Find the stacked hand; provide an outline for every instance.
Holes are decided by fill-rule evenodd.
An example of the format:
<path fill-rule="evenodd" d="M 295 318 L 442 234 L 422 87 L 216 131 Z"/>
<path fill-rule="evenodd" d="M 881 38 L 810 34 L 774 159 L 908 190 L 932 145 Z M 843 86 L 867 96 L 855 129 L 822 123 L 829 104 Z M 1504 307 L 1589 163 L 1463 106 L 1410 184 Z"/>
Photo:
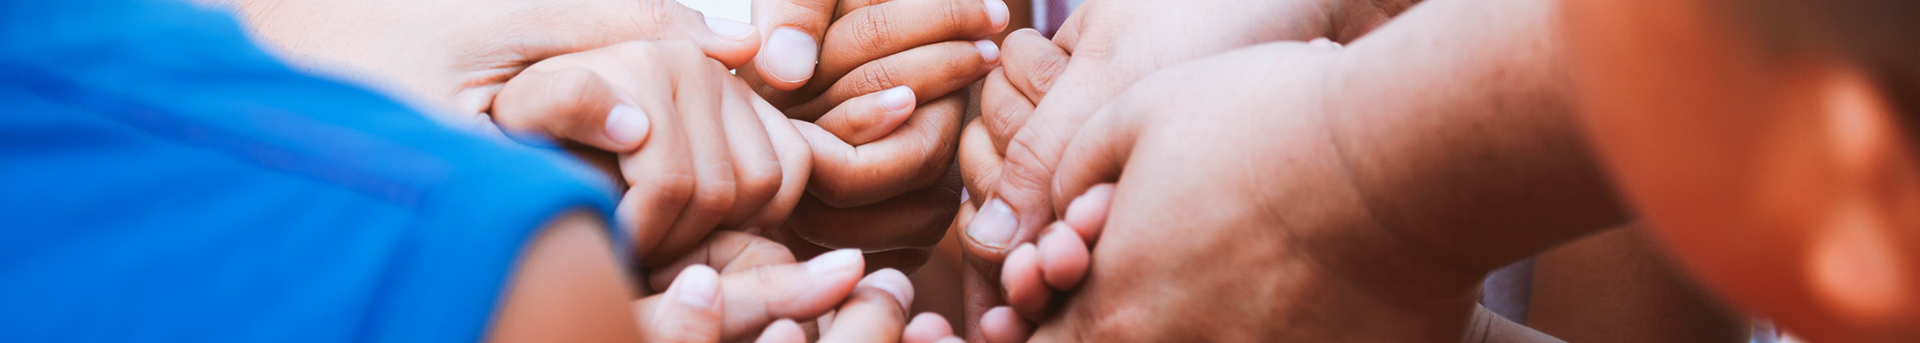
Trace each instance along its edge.
<path fill-rule="evenodd" d="M 1063 149 L 1058 170 L 1045 182 L 1057 197 L 1075 200 L 1059 205 L 1065 221 L 1052 224 L 1038 243 L 1017 245 L 1005 261 L 1001 281 L 1011 306 L 986 311 L 979 327 L 991 342 L 1021 341 L 1031 332 L 1037 340 L 1264 341 L 1457 341 L 1472 310 L 1472 276 L 1448 272 L 1451 266 L 1419 257 L 1417 245 L 1393 239 L 1359 203 L 1321 108 L 1324 86 L 1338 52 L 1301 43 L 1270 43 L 1211 57 L 1157 72 L 1093 115 Z M 1067 290 L 1075 291 L 1068 300 L 1048 299 Z M 1028 320 L 1042 322 L 1037 331 L 1029 332 Z M 1050 301 L 1064 306 L 1049 314 Z M 1085 245 L 1097 242 L 1089 257 Z"/>
<path fill-rule="evenodd" d="M 1008 36 L 1004 69 L 989 76 L 982 94 L 983 116 L 967 129 L 962 148 L 962 171 L 978 212 L 967 225 L 968 297 L 982 300 L 968 302 L 968 320 L 975 320 L 997 301 L 996 279 L 1001 273 L 998 267 L 1021 242 L 1031 242 L 1046 224 L 1053 222 L 1070 198 L 1054 197 L 1051 180 L 1066 145 L 1087 118 L 1141 78 L 1164 67 L 1229 50 L 1265 42 L 1329 37 L 1343 42 L 1355 39 L 1411 5 L 1411 1 L 1366 1 L 1318 0 L 1249 2 L 1233 1 L 1172 2 L 1112 0 L 1088 2 L 1077 9 L 1050 43 L 1033 32 L 1017 32 Z"/>
<path fill-rule="evenodd" d="M 757 342 L 806 342 L 810 334 L 799 322 L 815 322 L 813 335 L 830 342 L 897 342 L 916 343 L 957 342 L 944 318 L 927 312 L 910 318 L 907 306 L 914 299 L 913 288 L 904 274 L 892 269 L 881 269 L 862 278 L 863 262 L 857 250 L 843 250 L 824 254 L 804 263 L 796 263 L 792 254 L 780 244 L 753 235 L 720 230 L 705 239 L 694 252 L 653 273 L 653 280 L 672 280 L 663 293 L 634 301 L 634 313 L 645 342 L 733 342 L 751 339 Z"/>
<path fill-rule="evenodd" d="M 999 48 L 983 38 L 1002 31 L 1009 21 L 1007 4 L 999 0 L 844 0 L 840 1 L 756 1 L 755 23 L 767 36 L 765 47 L 740 71 L 757 92 L 790 117 L 818 124 L 821 130 L 802 123 L 798 127 L 814 150 L 813 168 L 806 192 L 787 223 L 768 234 L 794 246 L 812 249 L 857 248 L 870 252 L 869 259 L 880 265 L 912 270 L 925 262 L 933 245 L 944 235 L 960 197 L 958 175 L 951 172 L 966 102 L 964 88 L 982 77 L 998 63 Z M 855 132 L 830 128 L 841 120 L 833 112 L 865 96 L 888 100 L 894 115 L 855 119 L 884 123 L 872 130 Z"/>
<path fill-rule="evenodd" d="M 632 40 L 685 40 L 729 67 L 744 64 L 758 51 L 763 34 L 748 24 L 705 16 L 672 0 L 487 0 L 454 4 L 428 1 L 322 0 L 204 0 L 224 4 L 237 12 L 260 42 L 296 66 L 357 81 L 401 95 L 403 99 L 462 114 L 485 114 L 506 81 L 535 63 L 555 56 L 594 49 Z"/>

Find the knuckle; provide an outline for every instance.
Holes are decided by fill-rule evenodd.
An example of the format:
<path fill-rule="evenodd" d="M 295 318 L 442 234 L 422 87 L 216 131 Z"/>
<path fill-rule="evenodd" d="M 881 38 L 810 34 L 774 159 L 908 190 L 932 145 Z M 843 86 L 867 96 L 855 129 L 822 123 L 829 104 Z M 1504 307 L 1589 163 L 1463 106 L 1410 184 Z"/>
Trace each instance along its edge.
<path fill-rule="evenodd" d="M 697 180 L 692 199 L 696 207 L 712 210 L 723 210 L 731 208 L 736 198 L 736 185 L 734 180 Z"/>
<path fill-rule="evenodd" d="M 950 0 L 945 2 L 941 9 L 941 16 L 944 20 L 942 27 L 946 28 L 948 32 L 961 32 L 968 28 L 966 24 L 971 13 L 981 13 L 980 10 L 974 9 L 970 10 L 968 2 L 975 4 L 982 3 L 978 1 L 964 0 Z"/>
<path fill-rule="evenodd" d="M 894 37 L 891 33 L 896 22 L 895 16 L 889 15 L 890 9 L 886 6 L 871 6 L 860 10 L 863 14 L 864 20 L 854 27 L 853 34 L 863 52 L 874 54 L 884 54 L 889 52 L 886 48 L 892 45 Z"/>
<path fill-rule="evenodd" d="M 1025 80 L 1030 88 L 1043 91 L 1050 89 L 1064 68 L 1066 63 L 1066 59 L 1058 58 L 1049 56 L 1036 58 L 1030 68 L 1024 71 L 1026 75 Z"/>
<path fill-rule="evenodd" d="M 1025 118 L 1022 111 L 1027 109 L 1021 108 L 1004 108 L 1007 106 L 1019 106 L 1016 104 L 1005 105 L 991 113 L 983 113 L 982 117 L 985 119 L 984 124 L 990 137 L 997 141 L 1004 141 L 1011 140 L 1011 136 L 1021 128 L 1020 125 Z"/>
<path fill-rule="evenodd" d="M 783 176 L 783 172 L 779 163 L 755 163 L 743 167 L 739 176 L 739 181 L 742 187 L 746 187 L 751 193 L 773 193 L 780 187 Z"/>
<path fill-rule="evenodd" d="M 591 71 L 583 68 L 571 68 L 551 73 L 551 83 L 546 87 L 550 99 L 565 101 L 553 110 L 560 111 L 572 110 L 580 106 L 595 103 L 597 94 L 592 93 L 596 90 L 598 75 Z"/>
<path fill-rule="evenodd" d="M 753 239 L 743 251 L 757 252 L 783 258 L 782 262 L 790 263 L 793 262 L 792 253 L 788 247 L 775 241 L 763 239 Z"/>
<path fill-rule="evenodd" d="M 695 190 L 695 177 L 688 173 L 666 172 L 652 176 L 652 182 L 646 183 L 654 197 L 681 202 L 687 201 L 692 197 Z"/>
<path fill-rule="evenodd" d="M 679 21 L 680 11 L 684 6 L 675 1 L 639 1 L 641 8 L 644 17 L 634 19 L 645 20 L 646 23 L 661 23 L 661 25 L 638 25 L 643 28 L 653 28 L 652 32 L 647 32 L 654 38 L 659 38 L 672 26 L 665 23 L 674 23 Z"/>
<path fill-rule="evenodd" d="M 710 58 L 705 58 L 704 53 L 695 59 L 700 67 L 702 71 L 710 71 L 705 75 L 719 75 L 728 71 L 724 64 L 718 60 Z"/>
<path fill-rule="evenodd" d="M 1006 154 L 1006 164 L 1001 171 L 1003 183 L 995 190 L 1002 193 L 1017 192 L 1019 196 L 1043 196 L 1051 183 L 1052 172 L 1043 161 L 1047 154 L 1033 142 L 1033 137 L 1038 136 L 1031 131 L 1021 131 L 1009 145 Z"/>
<path fill-rule="evenodd" d="M 855 94 L 869 94 L 890 88 L 897 84 L 893 63 L 886 60 L 879 60 L 871 63 L 861 69 L 860 75 L 852 80 L 852 87 Z"/>
<path fill-rule="evenodd" d="M 651 60 L 655 52 L 657 42 L 637 41 L 625 41 L 608 46 L 602 49 L 614 59 L 622 61 Z"/>

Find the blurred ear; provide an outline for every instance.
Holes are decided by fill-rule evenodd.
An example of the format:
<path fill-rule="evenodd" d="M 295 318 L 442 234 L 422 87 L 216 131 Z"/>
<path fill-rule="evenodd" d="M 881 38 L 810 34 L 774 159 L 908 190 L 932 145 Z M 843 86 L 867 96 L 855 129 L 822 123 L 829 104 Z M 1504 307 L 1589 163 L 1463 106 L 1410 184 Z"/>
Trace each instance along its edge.
<path fill-rule="evenodd" d="M 1920 167 L 1917 168 L 1912 133 L 1901 124 L 1909 119 L 1892 100 L 1890 91 L 1864 70 L 1848 67 L 1834 68 L 1820 87 L 1823 103 L 1819 110 L 1825 122 L 1834 177 L 1836 198 L 1818 227 L 1813 228 L 1807 259 L 1809 284 L 1827 308 L 1856 325 L 1884 327 L 1915 317 L 1913 304 L 1920 299 L 1916 293 L 1915 272 L 1920 265 L 1915 259 L 1920 251 L 1920 205 Z"/>

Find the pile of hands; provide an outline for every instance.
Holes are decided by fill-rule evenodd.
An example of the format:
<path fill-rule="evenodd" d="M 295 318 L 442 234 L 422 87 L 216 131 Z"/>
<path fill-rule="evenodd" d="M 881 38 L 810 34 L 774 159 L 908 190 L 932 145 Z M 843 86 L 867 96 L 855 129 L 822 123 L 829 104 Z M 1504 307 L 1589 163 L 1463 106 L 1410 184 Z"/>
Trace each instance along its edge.
<path fill-rule="evenodd" d="M 1005 30 L 1010 10 L 1001 0 L 755 0 L 753 24 L 708 17 L 671 0 L 490 0 L 451 7 L 433 2 L 282 2 L 266 5 L 230 4 L 264 46 L 303 69 L 356 81 L 450 114 L 449 122 L 491 124 L 516 142 L 563 147 L 607 172 L 621 192 L 613 225 L 629 234 L 646 297 L 634 303 L 643 336 L 652 341 L 797 341 L 926 342 L 956 339 L 947 321 L 936 314 L 907 315 L 914 291 L 904 274 L 925 263 L 957 213 L 961 187 L 954 163 L 968 88 L 997 66 L 999 50 L 987 37 Z"/>
<path fill-rule="evenodd" d="M 1411 266 L 1362 257 L 1365 252 L 1408 248 L 1352 243 L 1381 241 L 1380 224 L 1360 206 L 1338 206 L 1363 201 L 1345 171 L 1322 104 L 1348 44 L 1414 5 L 1413 1 L 1327 0 L 1237 1 L 1093 0 L 1080 6 L 1051 40 L 1029 29 L 1011 33 L 1000 47 L 982 39 L 1006 28 L 1008 9 L 998 0 L 754 0 L 754 24 L 707 18 L 670 0 L 491 0 L 452 11 L 388 3 L 379 16 L 455 16 L 462 25 L 417 29 L 441 34 L 398 42 L 376 29 L 346 30 L 336 42 L 270 44 L 314 69 L 358 79 L 380 79 L 390 90 L 494 122 L 511 136 L 551 137 L 603 166 L 625 186 L 615 224 L 633 234 L 650 289 L 666 290 L 639 302 L 643 328 L 701 328 L 704 340 L 804 341 L 806 320 L 819 335 L 931 342 L 954 334 L 937 314 L 905 320 L 912 288 L 899 271 L 882 270 L 857 281 L 864 270 L 918 267 L 951 225 L 964 228 L 967 335 L 979 341 L 1096 341 L 1455 340 L 1472 302 L 1378 285 L 1398 282 L 1377 271 Z M 699 316 L 647 314 L 680 312 L 660 298 L 715 286 L 726 311 Z M 329 23 L 319 18 L 320 24 L 254 25 L 270 43 Z M 984 78 L 980 117 L 963 126 L 967 86 Z M 712 329 L 676 318 L 720 318 Z M 793 258 L 834 249 L 803 265 Z M 1329 316 L 1315 309 L 1335 307 L 1351 315 Z M 397 58 L 381 49 L 408 49 Z"/>

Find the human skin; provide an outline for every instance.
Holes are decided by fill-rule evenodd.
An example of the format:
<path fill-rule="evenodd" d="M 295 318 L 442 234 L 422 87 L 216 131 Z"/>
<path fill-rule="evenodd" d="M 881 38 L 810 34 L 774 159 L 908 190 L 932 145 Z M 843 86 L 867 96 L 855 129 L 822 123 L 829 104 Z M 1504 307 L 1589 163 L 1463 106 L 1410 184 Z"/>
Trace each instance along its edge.
<path fill-rule="evenodd" d="M 1010 229 L 977 231 L 970 225 L 966 241 L 967 279 L 969 303 L 969 323 L 973 323 L 987 308 L 1000 303 L 995 287 L 999 264 L 1019 242 L 1030 242 L 1057 214 L 1051 200 L 1047 182 L 1066 138 L 1070 137 L 1080 122 L 1142 76 L 1169 65 L 1236 48 L 1264 42 L 1331 37 L 1344 43 L 1360 36 L 1415 2 L 1411 1 L 1306 0 L 1302 1 L 1092 1 L 1076 9 L 1054 38 L 1055 49 L 1073 57 L 1070 61 L 1034 63 L 1031 70 L 1007 68 L 1002 71 L 1026 97 L 1012 101 L 1006 92 L 996 92 L 992 75 L 982 91 L 983 119 L 973 122 L 986 131 L 992 145 L 989 153 L 976 153 L 973 161 L 962 161 L 962 175 L 974 200 L 971 205 L 992 222 L 1013 221 Z M 1049 122 L 1041 126 L 1058 131 L 1041 132 L 1024 128 L 1031 122 Z M 1007 206 L 984 206 L 998 199 Z M 1048 93 L 1049 88 L 1062 96 L 1043 96 Z M 1023 160 L 1018 165 L 997 160 Z M 1036 79 L 1045 86 L 1031 86 Z M 1009 35 L 1009 46 L 1017 38 Z M 1027 105 L 1008 105 L 1025 101 Z"/>
<path fill-rule="evenodd" d="M 854 337 L 867 342 L 917 342 L 958 341 L 948 333 L 924 328 L 946 326 L 938 316 L 919 316 L 908 322 L 902 304 L 912 300 L 911 286 L 900 272 L 885 269 L 860 279 L 862 264 L 858 252 L 847 250 L 803 264 L 796 263 L 782 246 L 758 237 L 734 232 L 717 232 L 702 243 L 701 254 L 677 263 L 695 266 L 676 270 L 677 281 L 663 293 L 634 300 L 634 288 L 623 275 L 604 235 L 606 225 L 585 211 L 558 216 L 530 242 L 515 271 L 487 337 L 496 342 L 594 341 L 599 342 L 722 342 L 756 338 L 760 342 L 804 342 L 792 318 L 808 319 L 836 309 L 840 324 L 822 333 L 831 337 Z"/>
<path fill-rule="evenodd" d="M 1751 323 L 1747 316 L 1701 285 L 1662 249 L 1646 229 L 1635 225 L 1594 234 L 1536 256 L 1531 282 L 1531 297 L 1525 322 L 1527 326 L 1572 342 L 1747 342 L 1752 332 Z"/>
<path fill-rule="evenodd" d="M 492 119 L 513 136 L 535 135 L 568 141 L 616 153 L 618 159 L 603 165 L 623 194 L 616 213 L 633 237 L 639 263 L 652 268 L 680 256 L 717 226 L 771 226 L 783 222 L 802 190 L 811 159 L 808 144 L 790 121 L 759 99 L 717 62 L 703 56 L 696 45 L 680 41 L 649 42 L 635 41 L 559 56 L 538 62 L 506 84 L 495 101 Z M 864 101 L 855 105 L 878 110 L 879 105 Z"/>
<path fill-rule="evenodd" d="M 1002 32 L 1010 22 L 1010 7 L 999 0 L 906 0 L 888 1 L 848 0 L 837 3 L 797 1 L 793 4 L 816 3 L 814 8 L 797 9 L 785 20 L 761 20 L 757 9 L 755 23 L 770 32 L 786 26 L 803 33 L 781 36 L 808 41 L 797 43 L 766 42 L 768 47 L 813 44 L 819 48 L 819 65 L 805 64 L 807 79 L 792 83 L 774 75 L 791 53 L 767 49 L 740 70 L 755 90 L 791 117 L 818 123 L 823 113 L 849 98 L 897 87 L 911 88 L 919 107 L 899 129 L 871 139 L 827 134 L 801 127 L 816 151 L 813 176 L 791 220 L 768 234 L 794 246 L 814 246 L 799 251 L 857 247 L 873 253 L 868 258 L 877 265 L 912 270 L 924 263 L 952 220 L 960 189 L 957 173 L 950 173 L 966 103 L 964 89 L 997 65 L 998 46 L 981 38 Z"/>
<path fill-rule="evenodd" d="M 721 19 L 708 21 L 700 13 L 670 0 L 613 1 L 603 0 L 530 1 L 526 0 L 493 0 L 482 2 L 445 3 L 426 1 L 199 0 L 206 4 L 233 10 L 261 45 L 296 68 L 351 80 L 398 96 L 430 110 L 467 118 L 487 113 L 493 97 L 507 80 L 534 63 L 550 57 L 597 48 L 624 41 L 675 39 L 693 41 L 712 57 L 732 67 L 746 63 L 758 49 L 762 35 L 747 24 Z"/>
<path fill-rule="evenodd" d="M 847 73 L 885 76 L 882 82 L 834 82 L 836 77 L 812 77 L 813 84 L 837 86 L 812 101 L 805 119 L 814 120 L 852 98 L 871 97 L 896 85 L 912 85 L 920 103 L 895 135 L 884 129 L 852 132 L 880 138 L 847 136 L 851 131 L 802 127 L 807 139 L 819 144 L 811 203 L 827 202 L 838 206 L 800 206 L 793 222 L 750 226 L 746 219 L 766 195 L 749 191 L 736 194 L 723 227 L 758 232 L 801 228 L 812 240 L 788 242 L 881 250 L 905 248 L 908 258 L 876 253 L 876 266 L 916 268 L 951 218 L 954 201 L 938 195 L 958 193 L 957 178 L 942 175 L 952 159 L 963 104 L 943 96 L 986 73 L 998 48 L 965 42 L 920 42 L 896 39 L 871 46 L 857 46 L 860 28 L 886 22 L 882 16 L 848 14 L 875 5 L 890 13 L 940 13 L 938 9 L 958 11 L 908 28 L 924 33 L 921 37 L 974 37 L 988 35 L 1005 23 L 1004 5 L 996 18 L 988 8 L 993 2 L 914 1 L 888 2 L 860 1 L 756 0 L 756 23 L 771 28 L 804 28 L 813 39 L 856 44 L 855 48 L 828 48 L 819 57 L 836 65 L 860 66 Z M 382 2 L 271 0 L 204 0 L 210 4 L 229 8 L 243 18 L 263 45 L 301 69 L 349 79 L 392 93 L 436 112 L 450 112 L 456 122 L 487 122 L 473 118 L 492 111 L 493 99 L 510 78 L 543 59 L 631 40 L 686 40 L 729 68 L 760 60 L 761 44 L 776 45 L 767 32 L 748 24 L 706 17 L 671 0 L 628 1 L 574 0 L 560 2 L 504 0 L 455 6 L 425 1 Z M 725 196 L 693 201 L 693 207 L 728 207 Z M 828 23 L 836 13 L 854 16 L 833 23 L 851 34 L 830 34 Z M 764 175 L 737 169 L 734 179 L 745 180 Z M 843 242 L 844 237 L 886 236 L 866 242 Z M 863 220 L 815 220 L 811 218 L 867 218 Z"/>
<path fill-rule="evenodd" d="M 1057 199 L 1074 199 L 1092 184 L 1117 181 L 1111 213 L 1092 253 L 1092 269 L 1076 294 L 1036 329 L 1036 340 L 1452 341 L 1463 337 L 1480 281 L 1487 272 L 1544 249 L 1623 222 L 1625 217 L 1585 146 L 1574 120 L 1555 3 L 1528 1 L 1439 1 L 1424 3 L 1337 52 L 1300 43 L 1270 43 L 1202 59 L 1153 74 L 1097 114 L 1070 140 L 1052 182 Z"/>
<path fill-rule="evenodd" d="M 1909 95 L 1888 86 L 1911 82 L 1911 74 L 1892 73 L 1883 50 L 1857 49 L 1841 43 L 1878 36 L 1911 42 L 1910 34 L 1858 29 L 1886 16 L 1851 16 L 1835 22 L 1819 16 L 1829 13 L 1857 13 L 1874 2 L 1825 2 L 1773 1 L 1737 4 L 1711 1 L 1569 1 L 1569 36 L 1577 56 L 1606 56 L 1574 59 L 1590 135 L 1627 196 L 1655 234 L 1702 281 L 1732 301 L 1811 341 L 1853 342 L 1912 341 L 1920 337 L 1920 284 L 1913 256 L 1920 243 L 1920 180 L 1910 126 L 1912 108 L 1899 105 Z M 1912 12 L 1883 12 L 1879 14 L 1908 15 Z"/>

